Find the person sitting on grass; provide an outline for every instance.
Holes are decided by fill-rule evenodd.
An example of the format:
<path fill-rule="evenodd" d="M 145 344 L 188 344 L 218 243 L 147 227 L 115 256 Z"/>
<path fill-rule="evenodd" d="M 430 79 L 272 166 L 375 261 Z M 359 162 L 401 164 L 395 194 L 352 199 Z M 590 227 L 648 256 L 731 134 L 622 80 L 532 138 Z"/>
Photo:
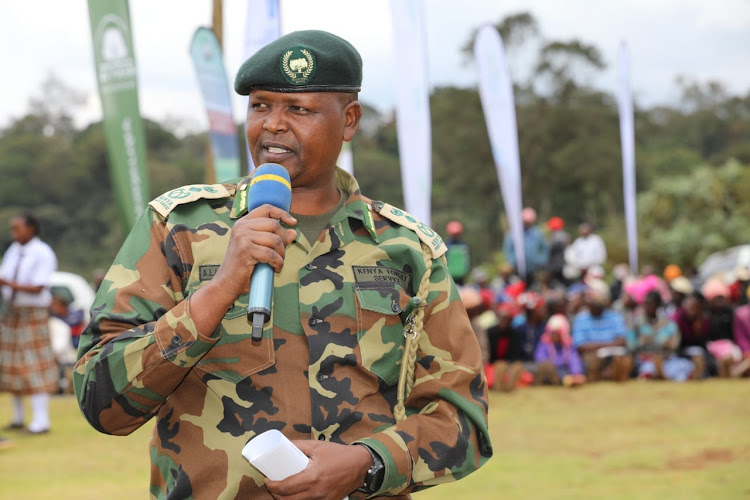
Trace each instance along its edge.
<path fill-rule="evenodd" d="M 469 286 L 463 286 L 459 288 L 459 294 L 471 323 L 472 329 L 477 337 L 478 342 L 482 353 L 482 362 L 485 367 L 489 364 L 490 358 L 489 344 L 486 325 L 480 319 L 486 309 L 479 291 Z"/>
<path fill-rule="evenodd" d="M 651 291 L 646 294 L 643 303 L 643 313 L 636 318 L 627 335 L 627 344 L 633 356 L 639 378 L 685 381 L 689 378 L 699 376 L 695 371 L 695 365 L 689 360 L 676 356 L 680 341 L 679 330 L 676 323 L 669 318 L 663 308 L 662 298 L 659 292 Z"/>
<path fill-rule="evenodd" d="M 570 333 L 570 323 L 563 314 L 554 314 L 549 319 L 535 351 L 535 361 L 537 365 L 537 373 L 535 379 L 535 384 L 546 384 L 572 386 L 577 386 L 585 383 L 586 378 L 583 374 L 583 368 L 581 360 L 573 345 Z"/>
<path fill-rule="evenodd" d="M 710 320 L 710 325 L 706 347 L 711 356 L 709 358 L 709 372 L 725 379 L 730 376 L 730 369 L 738 350 L 733 343 L 733 308 L 730 301 L 730 292 L 729 287 L 722 279 L 715 277 L 706 281 L 701 288 L 701 292 L 705 299 L 708 313 Z"/>
<path fill-rule="evenodd" d="M 679 327 L 680 337 L 679 354 L 683 357 L 692 361 L 695 366 L 695 377 L 701 379 L 707 375 L 707 369 L 710 360 L 713 360 L 706 349 L 711 325 L 710 317 L 705 309 L 705 301 L 699 293 L 693 293 L 685 298 L 682 304 L 675 313 L 675 321 Z"/>
<path fill-rule="evenodd" d="M 513 319 L 518 312 L 514 302 L 501 302 L 496 307 L 497 322 L 487 329 L 490 349 L 491 378 L 493 382 L 489 384 L 491 388 L 505 392 L 512 392 L 517 386 L 523 371 L 523 366 L 521 362 L 512 358 L 511 353 L 519 351 L 519 339 L 516 331 L 511 325 Z"/>
<path fill-rule="evenodd" d="M 522 386 L 529 385 L 533 382 L 537 367 L 534 358 L 534 352 L 544 331 L 548 316 L 546 303 L 541 295 L 534 292 L 524 292 L 518 296 L 517 303 L 521 311 L 515 315 L 511 324 L 513 331 L 508 357 L 512 365 L 519 362 L 522 366 L 522 372 L 520 380 Z"/>
<path fill-rule="evenodd" d="M 735 377 L 750 376 L 750 302 L 735 308 L 733 324 L 733 330 L 734 340 L 741 353 L 741 358 L 730 370 L 730 376 Z M 750 299 L 750 288 L 746 293 L 747 298 Z"/>
<path fill-rule="evenodd" d="M 585 293 L 585 299 L 586 309 L 575 316 L 572 328 L 572 335 L 574 345 L 583 359 L 588 381 L 595 381 L 603 379 L 621 381 L 626 381 L 629 377 L 632 366 L 632 359 L 628 354 L 625 341 L 626 329 L 622 315 L 609 307 L 609 286 L 601 280 L 591 280 Z"/>

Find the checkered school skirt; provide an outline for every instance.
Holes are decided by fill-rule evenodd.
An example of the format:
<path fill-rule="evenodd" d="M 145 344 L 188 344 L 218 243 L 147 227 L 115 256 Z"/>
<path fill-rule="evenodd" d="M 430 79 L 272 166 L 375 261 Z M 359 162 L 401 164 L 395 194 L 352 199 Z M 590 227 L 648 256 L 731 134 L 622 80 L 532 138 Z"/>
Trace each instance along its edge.
<path fill-rule="evenodd" d="M 47 308 L 19 307 L 7 307 L 0 319 L 0 391 L 9 392 L 18 395 L 25 395 L 48 392 L 53 393 L 58 389 L 58 368 L 56 359 L 52 350 L 48 326 L 49 314 Z"/>

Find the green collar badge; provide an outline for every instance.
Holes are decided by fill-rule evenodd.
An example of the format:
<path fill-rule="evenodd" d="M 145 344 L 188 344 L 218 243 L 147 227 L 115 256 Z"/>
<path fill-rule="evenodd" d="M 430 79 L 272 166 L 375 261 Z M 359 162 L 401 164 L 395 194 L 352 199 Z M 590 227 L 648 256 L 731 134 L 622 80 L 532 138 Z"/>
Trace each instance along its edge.
<path fill-rule="evenodd" d="M 315 60 L 310 50 L 304 47 L 299 46 L 295 46 L 284 52 L 280 61 L 281 70 L 284 77 L 291 85 L 303 85 L 309 83 L 315 73 L 316 67 Z"/>

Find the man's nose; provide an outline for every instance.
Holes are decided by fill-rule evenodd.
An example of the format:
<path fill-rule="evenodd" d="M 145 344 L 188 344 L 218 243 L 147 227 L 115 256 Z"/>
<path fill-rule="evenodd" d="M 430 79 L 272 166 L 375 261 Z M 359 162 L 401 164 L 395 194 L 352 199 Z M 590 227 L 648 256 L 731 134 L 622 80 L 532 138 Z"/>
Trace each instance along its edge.
<path fill-rule="evenodd" d="M 266 130 L 272 133 L 276 133 L 283 132 L 287 130 L 287 125 L 283 110 L 278 108 L 273 108 L 266 116 L 263 125 L 264 130 Z"/>

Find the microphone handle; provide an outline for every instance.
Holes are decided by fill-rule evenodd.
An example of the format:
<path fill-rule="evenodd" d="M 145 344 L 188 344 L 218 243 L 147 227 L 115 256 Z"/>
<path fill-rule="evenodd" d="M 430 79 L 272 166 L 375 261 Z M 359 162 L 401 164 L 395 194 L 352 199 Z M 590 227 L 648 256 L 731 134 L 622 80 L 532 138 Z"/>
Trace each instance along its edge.
<path fill-rule="evenodd" d="M 270 318 L 271 312 L 271 301 L 273 290 L 274 272 L 272 267 L 266 263 L 257 263 L 254 269 L 251 278 L 247 317 L 252 325 L 252 341 L 261 341 L 263 326 Z"/>

